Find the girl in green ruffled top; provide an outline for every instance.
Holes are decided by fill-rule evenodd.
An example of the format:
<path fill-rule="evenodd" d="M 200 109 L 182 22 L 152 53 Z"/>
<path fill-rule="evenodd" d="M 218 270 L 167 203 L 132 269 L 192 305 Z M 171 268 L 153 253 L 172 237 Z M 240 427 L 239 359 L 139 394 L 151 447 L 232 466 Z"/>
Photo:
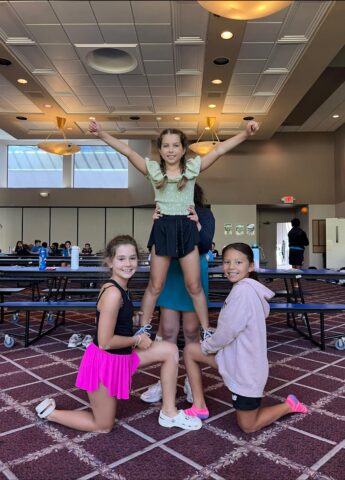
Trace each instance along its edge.
<path fill-rule="evenodd" d="M 148 245 L 151 251 L 151 258 L 150 279 L 142 301 L 142 328 L 137 333 L 147 331 L 157 299 L 164 286 L 171 258 L 178 258 L 182 269 L 186 288 L 192 300 L 196 312 L 203 329 L 203 338 L 210 336 L 207 302 L 200 282 L 200 264 L 198 248 L 199 238 L 198 230 L 195 222 L 189 219 L 190 208 L 194 206 L 193 198 L 195 181 L 200 172 L 210 167 L 215 161 L 251 136 L 255 134 L 258 129 L 258 125 L 255 121 L 248 122 L 245 130 L 233 137 L 219 144 L 210 152 L 202 157 L 198 156 L 187 160 L 185 156 L 188 146 L 187 136 L 179 130 L 173 129 L 166 129 L 160 135 L 157 142 L 160 156 L 160 162 L 144 158 L 136 152 L 127 144 L 102 131 L 101 126 L 92 120 L 89 127 L 91 133 L 97 136 L 120 153 L 126 156 L 133 166 L 149 179 L 153 186 L 157 208 L 162 215 L 154 221 Z"/>

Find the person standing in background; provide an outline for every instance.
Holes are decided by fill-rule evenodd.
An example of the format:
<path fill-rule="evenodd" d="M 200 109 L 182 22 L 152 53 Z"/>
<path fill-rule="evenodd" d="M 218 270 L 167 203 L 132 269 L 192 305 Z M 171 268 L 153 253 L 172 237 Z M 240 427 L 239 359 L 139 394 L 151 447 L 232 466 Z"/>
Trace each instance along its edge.
<path fill-rule="evenodd" d="M 291 220 L 291 224 L 293 228 L 288 232 L 289 246 L 289 263 L 293 268 L 297 269 L 301 269 L 303 264 L 305 247 L 309 245 L 309 241 L 307 236 L 305 232 L 300 228 L 300 221 L 297 217 Z"/>

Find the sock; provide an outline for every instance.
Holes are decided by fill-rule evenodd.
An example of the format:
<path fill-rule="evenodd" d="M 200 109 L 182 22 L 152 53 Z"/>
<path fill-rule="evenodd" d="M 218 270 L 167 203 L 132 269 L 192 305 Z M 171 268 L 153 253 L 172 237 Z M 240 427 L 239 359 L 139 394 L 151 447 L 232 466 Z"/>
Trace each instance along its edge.
<path fill-rule="evenodd" d="M 184 410 L 185 414 L 188 414 L 186 415 L 197 417 L 203 420 L 207 419 L 209 416 L 209 411 L 207 408 L 203 409 L 199 409 L 192 405 L 192 407 L 188 409 Z"/>
<path fill-rule="evenodd" d="M 155 341 L 157 341 L 158 342 L 163 340 L 163 337 L 158 335 L 155 336 Z"/>
<path fill-rule="evenodd" d="M 308 409 L 304 404 L 299 401 L 295 395 L 290 394 L 285 401 L 285 403 L 287 403 L 291 409 L 291 412 L 294 413 L 308 413 Z"/>

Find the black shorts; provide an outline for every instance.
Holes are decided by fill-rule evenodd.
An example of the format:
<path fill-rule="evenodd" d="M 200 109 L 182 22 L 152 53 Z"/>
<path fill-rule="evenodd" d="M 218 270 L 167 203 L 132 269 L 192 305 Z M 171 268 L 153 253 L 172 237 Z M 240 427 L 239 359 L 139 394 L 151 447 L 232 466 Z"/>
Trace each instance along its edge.
<path fill-rule="evenodd" d="M 155 244 L 155 253 L 160 256 L 167 256 L 173 258 L 181 258 L 187 255 L 195 249 L 199 242 L 199 233 L 195 222 L 185 215 L 165 215 L 154 221 L 148 244 L 149 250 Z"/>
<path fill-rule="evenodd" d="M 304 250 L 301 250 L 289 249 L 289 264 L 292 265 L 303 265 L 304 255 Z"/>
<path fill-rule="evenodd" d="M 239 395 L 235 393 L 232 393 L 232 401 L 233 407 L 237 410 L 249 411 L 258 409 L 260 407 L 262 398 L 260 397 L 248 397 Z"/>

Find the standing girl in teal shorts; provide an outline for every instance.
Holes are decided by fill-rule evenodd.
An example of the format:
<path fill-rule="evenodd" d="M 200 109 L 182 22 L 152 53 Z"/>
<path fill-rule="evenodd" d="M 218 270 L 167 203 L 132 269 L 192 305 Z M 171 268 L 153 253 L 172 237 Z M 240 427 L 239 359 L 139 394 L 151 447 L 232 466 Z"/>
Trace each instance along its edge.
<path fill-rule="evenodd" d="M 160 156 L 160 161 L 145 159 L 126 144 L 103 131 L 95 121 L 91 121 L 89 129 L 93 133 L 122 154 L 143 174 L 151 181 L 155 194 L 155 201 L 162 216 L 154 222 L 148 245 L 151 250 L 151 258 L 150 279 L 143 298 L 142 307 L 143 314 L 142 319 L 143 328 L 150 323 L 157 299 L 164 286 L 171 258 L 178 258 L 183 274 L 186 288 L 191 298 L 199 320 L 204 331 L 204 338 L 210 335 L 207 302 L 200 282 L 200 263 L 198 250 L 199 236 L 195 222 L 191 222 L 188 217 L 190 207 L 194 205 L 193 198 L 195 181 L 200 172 L 210 167 L 215 161 L 241 143 L 258 130 L 258 124 L 254 122 L 248 122 L 246 130 L 223 142 L 202 158 L 198 156 L 188 161 L 185 157 L 188 146 L 188 141 L 186 136 L 183 132 L 173 129 L 164 130 L 160 135 L 157 142 Z"/>

